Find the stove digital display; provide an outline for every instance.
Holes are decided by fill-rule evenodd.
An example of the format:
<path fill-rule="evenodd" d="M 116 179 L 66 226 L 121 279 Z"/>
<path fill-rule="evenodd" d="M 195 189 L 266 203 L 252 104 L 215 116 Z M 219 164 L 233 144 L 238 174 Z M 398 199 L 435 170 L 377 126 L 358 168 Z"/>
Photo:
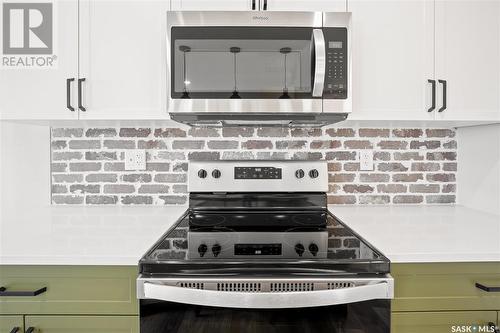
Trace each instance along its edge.
<path fill-rule="evenodd" d="M 237 255 L 282 255 L 282 244 L 234 244 L 234 254 Z"/>
<path fill-rule="evenodd" d="M 282 169 L 273 167 L 234 167 L 234 178 L 237 179 L 282 179 Z"/>

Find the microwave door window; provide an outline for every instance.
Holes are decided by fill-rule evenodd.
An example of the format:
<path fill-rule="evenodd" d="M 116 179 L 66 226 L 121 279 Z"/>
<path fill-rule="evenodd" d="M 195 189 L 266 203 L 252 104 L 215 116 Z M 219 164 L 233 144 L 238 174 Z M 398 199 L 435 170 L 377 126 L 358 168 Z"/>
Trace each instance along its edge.
<path fill-rule="evenodd" d="M 186 34 L 185 38 L 175 38 L 172 47 L 172 64 L 173 68 L 172 79 L 172 98 L 218 98 L 222 99 L 233 98 L 263 99 L 268 98 L 311 98 L 312 58 L 311 28 L 300 28 L 301 33 L 297 33 L 296 28 L 282 28 L 295 30 L 287 34 L 282 31 L 271 28 L 192 28 L 180 28 L 174 28 L 181 35 Z M 183 29 L 189 29 L 189 37 Z"/>

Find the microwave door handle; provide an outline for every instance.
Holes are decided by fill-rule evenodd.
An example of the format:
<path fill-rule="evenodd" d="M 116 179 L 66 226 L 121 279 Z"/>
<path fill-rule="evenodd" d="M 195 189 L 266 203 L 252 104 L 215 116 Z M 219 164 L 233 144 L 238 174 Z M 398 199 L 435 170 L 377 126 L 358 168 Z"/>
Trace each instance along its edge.
<path fill-rule="evenodd" d="M 386 281 L 355 287 L 326 290 L 294 292 L 231 292 L 186 288 L 155 283 L 145 281 L 142 287 L 142 295 L 139 294 L 139 298 L 160 300 L 193 305 L 230 308 L 237 308 L 260 309 L 268 308 L 272 309 L 285 308 L 302 308 L 311 307 L 328 306 L 352 303 L 378 299 L 393 299 L 393 285 L 390 281 Z"/>
<path fill-rule="evenodd" d="M 312 93 L 312 97 L 322 97 L 323 93 L 325 76 L 326 68 L 326 48 L 324 35 L 322 29 L 313 29 L 313 44 L 315 55 L 314 77 Z"/>

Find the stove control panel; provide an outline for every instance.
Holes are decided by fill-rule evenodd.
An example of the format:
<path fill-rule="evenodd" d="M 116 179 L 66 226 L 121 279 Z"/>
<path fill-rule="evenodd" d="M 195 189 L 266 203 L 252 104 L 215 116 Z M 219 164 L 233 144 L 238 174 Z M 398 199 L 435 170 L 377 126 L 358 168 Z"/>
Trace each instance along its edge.
<path fill-rule="evenodd" d="M 188 192 L 328 192 L 328 174 L 326 161 L 200 161 L 198 162 L 190 162 L 188 173 Z"/>
<path fill-rule="evenodd" d="M 327 257 L 328 241 L 328 231 L 298 232 L 210 232 L 188 231 L 188 254 L 190 259 L 221 259 L 270 258 L 293 259 L 323 259 Z"/>
<path fill-rule="evenodd" d="M 273 167 L 234 167 L 234 178 L 237 179 L 282 179 L 282 169 Z"/>

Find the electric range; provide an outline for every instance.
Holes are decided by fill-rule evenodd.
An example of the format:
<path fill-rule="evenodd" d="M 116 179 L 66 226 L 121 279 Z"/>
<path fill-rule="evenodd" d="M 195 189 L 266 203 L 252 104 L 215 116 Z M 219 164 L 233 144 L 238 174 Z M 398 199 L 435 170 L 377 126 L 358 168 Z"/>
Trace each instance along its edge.
<path fill-rule="evenodd" d="M 390 333 L 390 300 L 393 296 L 393 280 L 390 275 L 390 262 L 384 255 L 327 210 L 328 173 L 326 161 L 216 161 L 211 162 L 191 162 L 189 166 L 189 208 L 173 227 L 164 234 L 139 262 L 140 274 L 137 280 L 137 290 L 140 301 L 141 333 L 166 332 L 263 332 L 275 330 L 284 332 L 313 329 L 318 332 Z"/>

